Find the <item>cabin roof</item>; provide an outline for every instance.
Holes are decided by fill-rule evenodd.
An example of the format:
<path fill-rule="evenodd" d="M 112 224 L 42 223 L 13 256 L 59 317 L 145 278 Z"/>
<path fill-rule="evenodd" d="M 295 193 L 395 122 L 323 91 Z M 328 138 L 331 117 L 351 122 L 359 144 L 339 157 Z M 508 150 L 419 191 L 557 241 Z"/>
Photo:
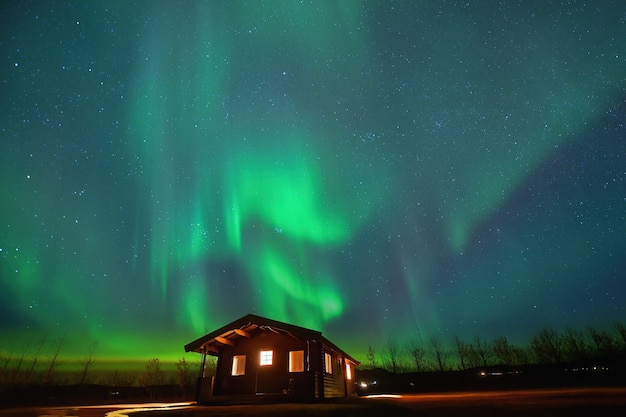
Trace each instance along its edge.
<path fill-rule="evenodd" d="M 329 348 L 342 354 L 348 359 L 357 365 L 360 363 L 347 354 L 323 336 L 321 332 L 290 324 L 266 318 L 252 314 L 249 314 L 218 329 L 184 346 L 186 352 L 194 352 L 205 353 L 215 356 L 219 355 L 221 348 L 226 345 L 234 345 L 238 339 L 253 337 L 260 332 L 270 331 L 277 334 L 289 336 L 303 340 L 311 340 L 316 341 Z"/>

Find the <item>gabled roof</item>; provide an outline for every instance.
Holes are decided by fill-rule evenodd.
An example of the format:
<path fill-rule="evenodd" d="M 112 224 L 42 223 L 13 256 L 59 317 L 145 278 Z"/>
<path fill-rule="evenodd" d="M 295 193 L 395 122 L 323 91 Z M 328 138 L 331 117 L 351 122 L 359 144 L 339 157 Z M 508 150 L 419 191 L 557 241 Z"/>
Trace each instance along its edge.
<path fill-rule="evenodd" d="M 217 356 L 221 348 L 226 345 L 234 345 L 238 339 L 244 338 L 253 337 L 259 332 L 270 331 L 278 334 L 290 336 L 299 339 L 316 341 L 342 354 L 348 359 L 358 365 L 359 363 L 323 336 L 321 332 L 290 324 L 266 318 L 252 314 L 249 314 L 214 331 L 184 346 L 186 352 L 197 352 L 202 353 L 206 350 L 207 354 Z"/>

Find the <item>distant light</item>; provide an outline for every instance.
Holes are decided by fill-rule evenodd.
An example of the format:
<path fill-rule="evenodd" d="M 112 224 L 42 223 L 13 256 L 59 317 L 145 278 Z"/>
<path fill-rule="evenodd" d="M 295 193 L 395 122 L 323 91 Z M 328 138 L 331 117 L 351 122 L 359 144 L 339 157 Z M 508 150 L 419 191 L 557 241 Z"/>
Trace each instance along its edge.
<path fill-rule="evenodd" d="M 503 376 L 504 374 L 504 372 L 500 371 L 494 371 L 490 372 L 482 371 L 478 374 L 482 377 L 489 376 Z"/>

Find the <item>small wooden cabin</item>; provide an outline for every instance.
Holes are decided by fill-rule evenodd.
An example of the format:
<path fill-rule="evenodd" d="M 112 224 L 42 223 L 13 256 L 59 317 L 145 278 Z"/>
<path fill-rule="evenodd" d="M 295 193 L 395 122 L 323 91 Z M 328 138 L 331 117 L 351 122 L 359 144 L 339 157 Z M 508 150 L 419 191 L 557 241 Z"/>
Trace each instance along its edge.
<path fill-rule="evenodd" d="M 185 352 L 197 352 L 203 354 L 201 375 L 198 381 L 197 402 L 205 402 L 212 396 L 255 395 L 280 395 L 292 400 L 311 400 L 352 396 L 356 394 L 354 376 L 356 367 L 359 363 L 323 336 L 321 332 L 249 314 L 206 335 L 186 345 Z M 205 374 L 206 355 L 217 356 L 216 370 L 214 378 L 207 378 Z"/>

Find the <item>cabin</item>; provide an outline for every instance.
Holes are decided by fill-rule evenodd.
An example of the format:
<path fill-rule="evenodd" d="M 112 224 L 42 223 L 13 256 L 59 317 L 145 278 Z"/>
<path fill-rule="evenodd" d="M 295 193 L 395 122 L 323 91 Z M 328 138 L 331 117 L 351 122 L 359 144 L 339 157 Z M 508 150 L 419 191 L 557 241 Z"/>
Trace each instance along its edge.
<path fill-rule="evenodd" d="M 209 402 L 213 396 L 273 396 L 284 400 L 305 401 L 355 396 L 356 392 L 354 377 L 356 367 L 359 363 L 323 336 L 321 332 L 249 314 L 206 335 L 186 345 L 185 352 L 197 352 L 203 355 L 196 399 L 198 403 Z M 215 376 L 209 379 L 205 374 L 206 355 L 217 356 Z"/>

